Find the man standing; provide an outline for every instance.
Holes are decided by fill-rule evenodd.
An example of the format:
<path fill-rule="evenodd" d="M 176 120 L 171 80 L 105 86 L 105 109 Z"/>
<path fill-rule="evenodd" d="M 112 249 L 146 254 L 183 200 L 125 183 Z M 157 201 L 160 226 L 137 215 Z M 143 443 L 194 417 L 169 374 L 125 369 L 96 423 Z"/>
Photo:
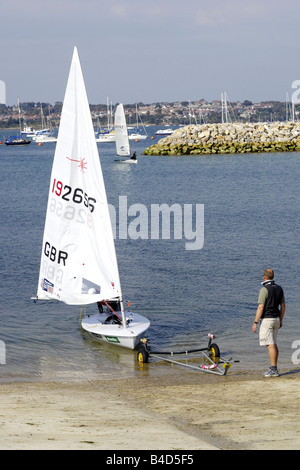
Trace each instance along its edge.
<path fill-rule="evenodd" d="M 277 368 L 278 354 L 277 337 L 278 329 L 282 327 L 282 323 L 285 312 L 285 301 L 283 289 L 274 283 L 274 273 L 272 269 L 265 269 L 263 276 L 263 286 L 259 293 L 258 302 L 258 306 L 252 327 L 252 331 L 256 333 L 258 321 L 261 321 L 259 335 L 260 346 L 267 346 L 271 364 L 270 369 L 262 375 L 266 377 L 275 377 L 279 376 Z"/>

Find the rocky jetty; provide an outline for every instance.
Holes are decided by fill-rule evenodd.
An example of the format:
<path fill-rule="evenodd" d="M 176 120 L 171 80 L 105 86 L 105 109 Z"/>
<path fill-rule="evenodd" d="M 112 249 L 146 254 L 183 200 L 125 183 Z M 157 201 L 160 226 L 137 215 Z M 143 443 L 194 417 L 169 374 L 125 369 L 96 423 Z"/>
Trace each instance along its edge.
<path fill-rule="evenodd" d="M 274 122 L 272 123 L 235 123 L 192 125 L 187 126 L 176 130 L 173 134 L 162 139 L 144 151 L 144 155 L 192 155 L 223 154 L 265 152 L 300 151 L 300 123 L 286 122 Z"/>

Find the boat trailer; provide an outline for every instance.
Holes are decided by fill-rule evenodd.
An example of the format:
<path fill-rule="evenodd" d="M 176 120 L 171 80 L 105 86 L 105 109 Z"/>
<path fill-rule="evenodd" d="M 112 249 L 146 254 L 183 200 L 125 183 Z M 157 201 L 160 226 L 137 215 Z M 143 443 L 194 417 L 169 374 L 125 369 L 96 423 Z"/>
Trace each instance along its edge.
<path fill-rule="evenodd" d="M 231 366 L 231 362 L 240 362 L 238 361 L 232 361 L 232 358 L 227 359 L 221 358 L 220 350 L 217 344 L 212 342 L 216 337 L 212 334 L 208 334 L 208 338 L 209 338 L 207 347 L 180 351 L 152 351 L 148 340 L 144 338 L 140 340 L 140 341 L 136 348 L 137 352 L 137 359 L 139 363 L 149 363 L 149 358 L 153 358 L 165 361 L 178 365 L 200 371 L 224 376 L 228 371 Z M 204 357 L 208 363 L 208 365 L 200 364 L 202 365 L 197 365 L 189 364 L 177 361 L 173 357 L 177 355 L 186 356 L 193 353 L 197 353 L 200 352 L 202 357 Z M 173 358 L 165 357 L 166 356 L 171 356 Z"/>

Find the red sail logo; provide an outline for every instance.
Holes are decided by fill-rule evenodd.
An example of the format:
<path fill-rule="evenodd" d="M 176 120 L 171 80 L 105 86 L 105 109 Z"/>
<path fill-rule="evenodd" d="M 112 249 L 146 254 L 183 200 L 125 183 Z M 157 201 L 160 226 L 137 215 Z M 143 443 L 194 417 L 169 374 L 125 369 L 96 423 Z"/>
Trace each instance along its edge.
<path fill-rule="evenodd" d="M 65 157 L 69 160 L 73 162 L 77 162 L 78 164 L 78 166 L 83 173 L 85 173 L 85 171 L 87 168 L 87 163 L 84 158 L 78 160 L 69 158 L 70 157 Z"/>

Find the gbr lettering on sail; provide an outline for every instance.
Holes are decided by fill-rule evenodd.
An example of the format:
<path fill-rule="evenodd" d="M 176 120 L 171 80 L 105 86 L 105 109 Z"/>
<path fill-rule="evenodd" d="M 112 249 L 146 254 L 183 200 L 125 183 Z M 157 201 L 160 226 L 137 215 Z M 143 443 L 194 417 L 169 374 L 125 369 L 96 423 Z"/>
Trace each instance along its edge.
<path fill-rule="evenodd" d="M 86 227 L 91 230 L 94 230 L 93 215 L 95 209 L 96 201 L 95 197 L 91 197 L 81 188 L 77 187 L 73 188 L 69 185 L 63 183 L 60 179 L 53 178 L 50 188 L 50 195 L 48 207 L 48 211 L 56 218 L 61 219 L 63 223 L 71 222 Z M 68 259 L 68 255 L 67 251 L 61 250 L 49 241 L 45 240 L 43 248 L 44 261 L 43 264 L 43 273 L 47 280 L 52 282 L 61 284 L 63 279 L 63 268 L 67 265 Z"/>

